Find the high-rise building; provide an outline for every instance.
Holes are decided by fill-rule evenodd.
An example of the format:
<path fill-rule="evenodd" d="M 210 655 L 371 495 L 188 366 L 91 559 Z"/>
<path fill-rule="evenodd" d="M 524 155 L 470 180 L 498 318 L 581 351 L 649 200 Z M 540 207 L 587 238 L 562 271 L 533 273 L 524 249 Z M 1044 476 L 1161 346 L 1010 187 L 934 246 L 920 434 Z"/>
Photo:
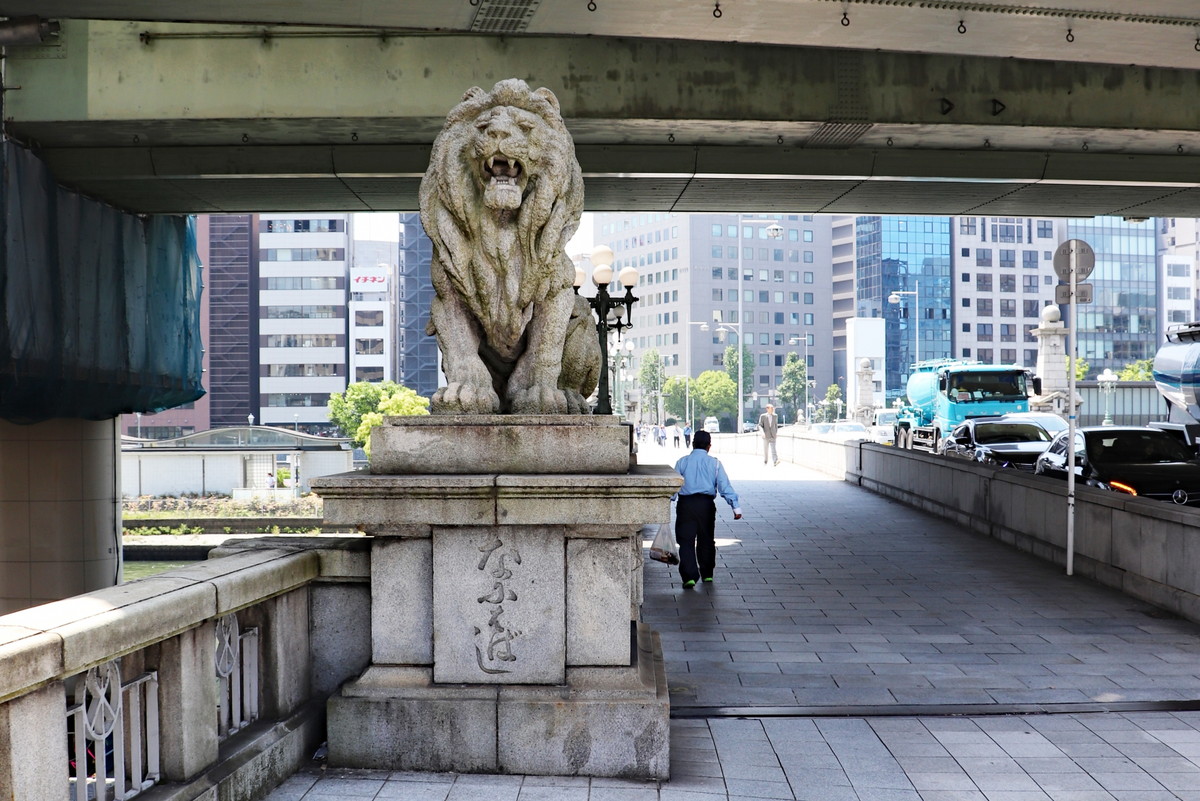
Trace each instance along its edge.
<path fill-rule="evenodd" d="M 885 321 L 886 350 L 883 381 L 884 393 L 889 403 L 904 394 L 906 380 L 914 362 L 949 357 L 953 351 L 950 217 L 896 215 L 858 217 L 856 223 L 856 287 L 857 317 L 882 317 Z M 889 302 L 894 295 L 899 303 Z"/>
<path fill-rule="evenodd" d="M 398 336 L 396 295 L 398 271 L 398 242 L 351 239 L 351 263 L 349 279 L 349 374 L 351 382 L 396 380 L 398 374 L 396 357 Z"/>
<path fill-rule="evenodd" d="M 426 397 L 431 397 L 439 386 L 442 379 L 436 338 L 425 332 L 434 295 L 430 271 L 432 255 L 432 242 L 425 234 L 417 213 L 400 214 L 397 303 L 398 349 L 399 360 L 398 382 Z"/>
<path fill-rule="evenodd" d="M 1165 327 L 1200 320 L 1200 295 L 1197 291 L 1197 278 L 1200 274 L 1200 221 L 1192 218 L 1161 218 L 1157 220 L 1160 269 L 1163 285 L 1160 300 L 1159 318 Z M 1165 332 L 1165 328 L 1160 333 L 1160 345 Z"/>
<path fill-rule="evenodd" d="M 348 329 L 347 252 L 349 247 L 348 214 L 323 213 L 317 214 L 284 213 L 260 215 L 258 226 L 258 277 L 256 310 L 259 329 L 257 420 L 260 424 L 294 426 L 313 432 L 333 430 L 328 418 L 329 395 L 346 389 L 348 370 Z"/>
<path fill-rule="evenodd" d="M 974 359 L 986 363 L 1016 364 L 1034 368 L 1037 360 L 1037 340 L 1030 332 L 1039 325 L 1042 307 L 1055 303 L 1055 290 L 1058 280 L 1053 270 L 1053 254 L 1058 244 L 1066 239 L 1067 220 L 1042 218 L 954 217 L 952 221 L 954 294 L 954 356 Z"/>
<path fill-rule="evenodd" d="M 627 265 L 638 268 L 641 277 L 634 293 L 640 298 L 633 315 L 634 328 L 625 335 L 633 339 L 637 361 L 649 350 L 658 350 L 669 376 L 724 369 L 725 348 L 744 342 L 753 364 L 753 375 L 743 388 L 747 417 L 775 398 L 789 352 L 808 359 L 810 374 L 822 391 L 836 380 L 832 365 L 831 274 L 831 219 L 825 215 L 643 214 L 594 214 L 594 241 L 614 249 L 614 272 Z M 782 229 L 777 240 L 770 237 L 771 224 Z"/>
<path fill-rule="evenodd" d="M 1109 368 L 1117 372 L 1130 362 L 1153 357 L 1160 343 L 1159 308 L 1159 272 L 1157 268 L 1157 237 L 1154 220 L 1130 221 L 1114 217 L 1099 217 L 1088 219 L 1070 219 L 1067 224 L 1067 238 L 1086 241 L 1095 252 L 1095 269 L 1087 281 L 1093 285 L 1094 303 L 1077 306 L 1078 319 L 1076 327 L 1078 357 L 1087 360 L 1092 373 Z"/>
<path fill-rule="evenodd" d="M 210 427 L 244 426 L 249 414 L 259 414 L 259 379 L 257 348 L 259 321 L 251 291 L 258 284 L 258 233 L 256 215 L 210 215 L 209 220 L 209 242 L 208 285 L 203 289 L 209 300 L 210 318 L 205 340 L 209 366 L 204 385 L 210 396 Z"/>

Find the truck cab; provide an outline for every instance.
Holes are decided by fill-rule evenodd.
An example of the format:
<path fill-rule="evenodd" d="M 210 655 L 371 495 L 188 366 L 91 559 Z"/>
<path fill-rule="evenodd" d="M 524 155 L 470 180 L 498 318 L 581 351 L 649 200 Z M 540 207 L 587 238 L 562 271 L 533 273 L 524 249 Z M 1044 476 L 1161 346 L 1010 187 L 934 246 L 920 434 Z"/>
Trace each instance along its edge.
<path fill-rule="evenodd" d="M 895 427 L 895 444 L 899 447 L 939 452 L 942 438 L 953 428 L 969 418 L 997 416 L 1007 413 L 1028 411 L 1028 398 L 1031 387 L 1029 371 L 1017 365 L 987 365 L 965 360 L 935 360 L 916 364 L 906 386 L 909 404 L 900 408 Z M 1035 394 L 1040 391 L 1039 381 L 1033 378 L 1032 389 Z"/>

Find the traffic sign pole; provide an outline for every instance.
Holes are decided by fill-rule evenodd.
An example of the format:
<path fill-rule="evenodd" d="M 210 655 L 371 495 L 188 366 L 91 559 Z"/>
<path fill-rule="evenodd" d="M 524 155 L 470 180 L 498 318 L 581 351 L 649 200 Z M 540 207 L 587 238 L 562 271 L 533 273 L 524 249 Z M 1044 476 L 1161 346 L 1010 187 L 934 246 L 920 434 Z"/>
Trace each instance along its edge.
<path fill-rule="evenodd" d="M 1076 338 L 1077 282 L 1079 278 L 1086 279 L 1094 269 L 1095 255 L 1091 246 L 1081 240 L 1073 239 L 1060 245 L 1054 256 L 1054 268 L 1060 279 L 1068 283 L 1068 336 L 1070 343 L 1068 370 L 1068 438 L 1065 456 L 1067 472 L 1066 575 L 1072 576 L 1075 547 L 1075 477 L 1076 391 L 1076 365 L 1077 349 Z M 1091 291 L 1087 301 L 1091 301 Z"/>

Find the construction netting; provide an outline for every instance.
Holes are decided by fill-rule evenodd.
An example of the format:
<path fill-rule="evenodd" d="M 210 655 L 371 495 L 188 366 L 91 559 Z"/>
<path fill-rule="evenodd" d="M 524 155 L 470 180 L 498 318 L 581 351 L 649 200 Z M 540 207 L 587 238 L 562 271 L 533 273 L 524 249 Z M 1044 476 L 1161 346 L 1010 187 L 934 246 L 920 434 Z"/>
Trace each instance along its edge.
<path fill-rule="evenodd" d="M 102 419 L 133 411 L 152 412 L 176 406 L 202 397 L 200 318 L 201 268 L 196 251 L 194 220 L 180 216 L 139 216 L 126 213 L 60 187 L 44 163 L 27 149 L 5 141 L 2 153 L 3 241 L 0 258 L 0 417 L 17 422 L 35 422 L 56 417 Z"/>

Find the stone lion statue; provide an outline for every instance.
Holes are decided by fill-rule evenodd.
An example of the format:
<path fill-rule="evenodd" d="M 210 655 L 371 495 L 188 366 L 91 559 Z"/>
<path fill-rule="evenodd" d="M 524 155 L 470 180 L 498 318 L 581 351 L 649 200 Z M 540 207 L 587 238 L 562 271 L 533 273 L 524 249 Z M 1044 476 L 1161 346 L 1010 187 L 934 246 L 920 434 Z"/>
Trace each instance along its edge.
<path fill-rule="evenodd" d="M 531 89 L 520 79 L 497 82 L 490 92 L 471 87 L 450 113 L 432 148 L 430 163 L 420 186 L 421 221 L 433 244 L 431 275 L 435 293 L 427 331 L 437 336 L 447 382 L 430 400 L 433 414 L 527 414 L 588 413 L 586 398 L 595 389 L 600 367 L 599 345 L 589 304 L 573 292 L 574 266 L 563 249 L 577 228 L 583 207 L 583 182 L 572 139 L 562 120 L 558 100 L 548 88 Z"/>

